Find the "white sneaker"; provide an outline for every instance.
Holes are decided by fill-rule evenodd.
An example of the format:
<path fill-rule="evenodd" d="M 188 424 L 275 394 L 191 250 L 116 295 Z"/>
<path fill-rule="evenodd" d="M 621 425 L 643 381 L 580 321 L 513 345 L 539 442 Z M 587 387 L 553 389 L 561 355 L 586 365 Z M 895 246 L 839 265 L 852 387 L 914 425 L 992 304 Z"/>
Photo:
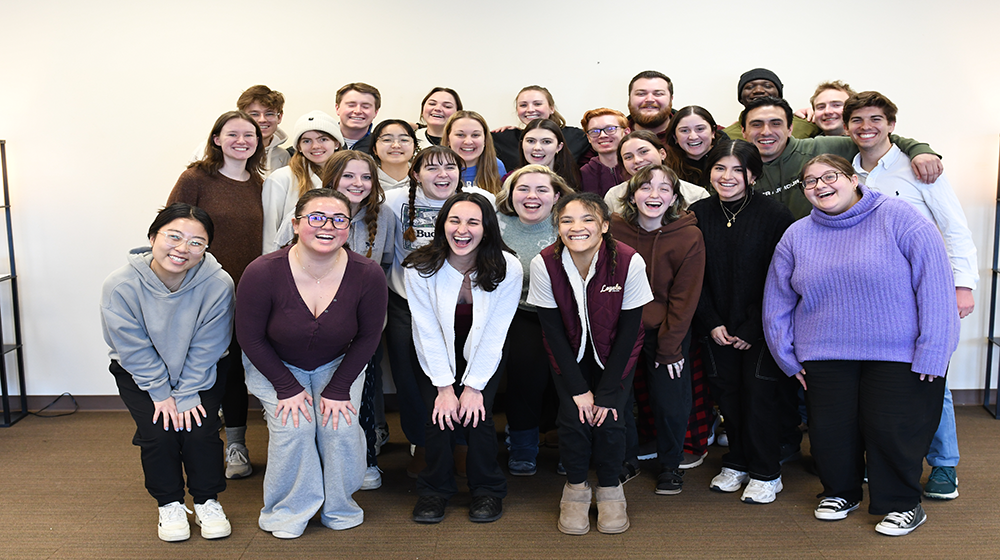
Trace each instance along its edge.
<path fill-rule="evenodd" d="M 187 514 L 192 512 L 185 507 L 181 502 L 176 501 L 159 507 L 158 537 L 162 540 L 168 542 L 174 542 L 186 540 L 190 538 L 190 527 Z"/>
<path fill-rule="evenodd" d="M 715 442 L 720 446 L 727 447 L 729 446 L 729 442 L 727 433 L 724 427 L 716 438 Z"/>
<path fill-rule="evenodd" d="M 362 490 L 372 490 L 380 488 L 382 484 L 382 477 L 381 470 L 376 466 L 371 466 L 366 469 L 363 482 L 360 488 Z"/>
<path fill-rule="evenodd" d="M 776 494 L 782 491 L 783 487 L 780 475 L 777 479 L 770 481 L 763 481 L 755 479 L 750 479 L 742 495 L 741 500 L 746 503 L 763 504 L 774 502 L 776 498 Z"/>
<path fill-rule="evenodd" d="M 226 454 L 226 459 L 227 463 L 225 475 L 227 479 L 235 479 L 247 477 L 252 473 L 252 467 L 249 461 L 249 455 L 248 450 L 244 444 L 232 444 L 227 447 Z"/>
<path fill-rule="evenodd" d="M 734 470 L 729 468 L 723 467 L 720 473 L 713 478 L 710 484 L 710 489 L 723 492 L 735 492 L 739 490 L 743 483 L 747 481 L 749 477 L 747 472 Z"/>
<path fill-rule="evenodd" d="M 220 504 L 217 500 L 211 499 L 204 504 L 194 504 L 195 516 L 195 524 L 201 527 L 201 534 L 204 539 L 213 539 L 226 537 L 231 534 L 231 525 Z"/>

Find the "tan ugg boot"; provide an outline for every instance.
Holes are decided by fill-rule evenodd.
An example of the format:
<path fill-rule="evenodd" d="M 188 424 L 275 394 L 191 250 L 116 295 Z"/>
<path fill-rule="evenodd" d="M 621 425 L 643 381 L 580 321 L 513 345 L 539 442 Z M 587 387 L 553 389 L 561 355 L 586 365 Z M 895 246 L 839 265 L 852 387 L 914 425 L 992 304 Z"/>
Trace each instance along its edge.
<path fill-rule="evenodd" d="M 589 513 L 591 505 L 592 490 L 585 481 L 585 488 L 574 488 L 567 482 L 564 487 L 560 505 L 560 514 L 558 524 L 558 529 L 565 534 L 574 535 L 583 535 L 589 532 L 590 526 L 590 520 Z"/>
<path fill-rule="evenodd" d="M 608 534 L 616 534 L 625 532 L 629 527 L 629 521 L 626 510 L 626 503 L 623 486 L 620 484 L 614 487 L 597 487 L 596 496 L 598 511 L 598 531 Z"/>

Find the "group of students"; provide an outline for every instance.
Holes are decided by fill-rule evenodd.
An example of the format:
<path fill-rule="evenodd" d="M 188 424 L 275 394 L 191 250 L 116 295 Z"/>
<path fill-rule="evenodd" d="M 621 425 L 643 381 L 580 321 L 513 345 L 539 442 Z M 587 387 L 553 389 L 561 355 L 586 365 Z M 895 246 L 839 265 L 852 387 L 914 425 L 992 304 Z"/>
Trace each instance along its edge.
<path fill-rule="evenodd" d="M 781 490 L 782 445 L 799 424 L 797 387 L 806 388 L 811 444 L 824 490 L 815 517 L 837 521 L 858 507 L 866 464 L 871 496 L 869 511 L 887 516 L 875 529 L 889 535 L 907 534 L 927 519 L 920 507 L 922 460 L 941 421 L 945 383 L 924 383 L 944 374 L 958 337 L 955 280 L 942 236 L 914 207 L 862 184 L 850 161 L 826 152 L 850 154 L 847 138 L 796 145 L 796 153 L 818 152 L 794 172 L 796 191 L 812 208 L 798 213 L 786 189 L 769 189 L 760 182 L 791 145 L 792 111 L 781 97 L 748 95 L 740 120 L 743 139 L 730 140 L 703 107 L 671 108 L 672 84 L 662 73 L 646 70 L 629 83 L 630 117 L 606 107 L 586 112 L 580 129 L 567 125 L 546 88 L 522 88 L 514 104 L 524 127 L 493 130 L 449 88 L 435 88 L 422 100 L 420 123 L 391 118 L 371 127 L 382 100 L 377 88 L 354 82 L 337 91 L 337 119 L 319 110 L 302 115 L 287 138 L 280 130 L 282 95 L 261 85 L 249 89 L 214 125 L 201 155 L 181 176 L 147 232 L 150 245 L 131 251 L 128 265 L 109 276 L 102 293 L 102 323 L 120 393 L 135 421 L 147 488 L 159 505 L 158 537 L 169 542 L 189 538 L 184 471 L 203 538 L 227 537 L 232 529 L 217 497 L 229 479 L 252 473 L 245 441 L 248 389 L 263 405 L 270 438 L 259 527 L 278 538 L 297 538 L 318 511 L 325 526 L 342 530 L 362 523 L 364 514 L 351 495 L 382 485 L 377 453 L 387 437 L 382 400 L 382 355 L 387 352 L 418 495 L 412 519 L 425 524 L 442 521 L 458 475 L 468 476 L 471 522 L 497 521 L 507 491 L 491 409 L 505 371 L 510 475 L 535 475 L 547 391 L 556 392 L 560 472 L 566 473 L 557 528 L 567 534 L 587 534 L 595 493 L 598 531 L 619 534 L 629 527 L 623 483 L 636 475 L 639 445 L 633 400 L 649 402 L 658 468 L 656 494 L 680 493 L 684 469 L 701 463 L 713 427 L 706 383 L 725 420 L 729 448 L 712 490 L 741 493 L 746 503 L 770 503 Z M 864 119 L 858 163 L 894 144 L 895 106 L 881 95 L 866 91 L 845 103 L 844 120 Z M 932 164 L 900 157 L 896 172 L 914 183 L 940 173 Z M 778 78 L 757 68 L 741 77 L 740 92 L 760 81 Z M 902 139 L 910 155 L 927 154 L 922 145 Z M 226 453 L 219 436 L 221 407 L 226 422 Z M 597 471 L 596 493 L 587 480 L 591 465 Z"/>

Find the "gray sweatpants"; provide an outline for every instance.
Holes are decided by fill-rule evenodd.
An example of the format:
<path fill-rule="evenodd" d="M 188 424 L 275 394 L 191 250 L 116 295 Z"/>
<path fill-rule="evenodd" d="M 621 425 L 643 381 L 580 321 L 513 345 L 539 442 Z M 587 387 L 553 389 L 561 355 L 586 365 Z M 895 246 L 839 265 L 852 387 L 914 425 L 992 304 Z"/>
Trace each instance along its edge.
<path fill-rule="evenodd" d="M 349 427 L 341 415 L 337 430 L 332 429 L 332 419 L 325 427 L 321 425 L 320 395 L 341 362 L 342 357 L 311 371 L 304 371 L 289 364 L 285 364 L 297 380 L 313 398 L 312 421 L 307 423 L 303 415 L 299 415 L 299 427 L 295 429 L 290 414 L 285 426 L 275 416 L 278 400 L 274 387 L 244 355 L 247 388 L 262 403 L 269 432 L 268 458 L 264 482 L 264 503 L 259 520 L 259 527 L 267 532 L 282 531 L 300 535 L 314 514 L 322 508 L 321 520 L 324 525 L 335 530 L 349 529 L 363 523 L 364 512 L 351 496 L 360 489 L 366 469 L 366 446 L 365 437 L 357 416 L 353 414 Z M 365 372 L 362 372 L 351 386 L 350 397 L 355 410 L 359 410 Z"/>

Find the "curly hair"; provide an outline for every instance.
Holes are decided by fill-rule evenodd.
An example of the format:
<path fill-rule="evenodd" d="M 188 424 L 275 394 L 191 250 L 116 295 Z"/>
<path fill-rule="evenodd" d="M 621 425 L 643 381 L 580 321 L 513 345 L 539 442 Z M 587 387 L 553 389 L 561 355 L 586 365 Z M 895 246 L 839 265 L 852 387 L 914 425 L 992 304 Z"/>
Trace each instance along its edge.
<path fill-rule="evenodd" d="M 685 202 L 683 194 L 679 189 L 679 179 L 676 173 L 669 167 L 665 165 L 651 165 L 642 169 L 629 179 L 626 190 L 621 199 L 622 208 L 619 213 L 622 219 L 634 227 L 638 227 L 639 211 L 634 199 L 635 193 L 644 185 L 648 184 L 652 181 L 654 172 L 659 172 L 663 174 L 665 179 L 670 183 L 672 192 L 676 195 L 674 202 L 668 207 L 662 218 L 661 225 L 665 225 L 678 219 L 681 215 Z"/>

